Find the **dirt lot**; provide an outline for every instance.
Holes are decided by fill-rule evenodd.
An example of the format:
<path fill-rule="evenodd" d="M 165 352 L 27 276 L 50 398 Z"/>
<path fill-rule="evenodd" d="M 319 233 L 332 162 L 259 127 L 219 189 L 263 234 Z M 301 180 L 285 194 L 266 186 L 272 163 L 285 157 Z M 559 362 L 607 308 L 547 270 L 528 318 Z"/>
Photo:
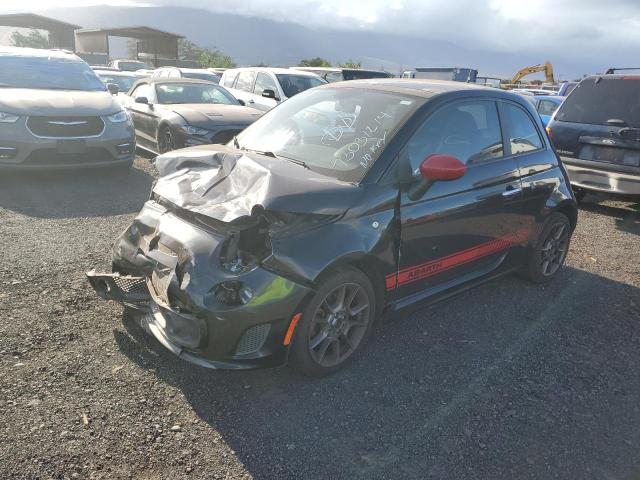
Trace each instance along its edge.
<path fill-rule="evenodd" d="M 241 373 L 209 371 L 177 360 L 123 316 L 121 307 L 98 300 L 82 276 L 91 267 L 108 268 L 111 243 L 143 205 L 154 177 L 149 160 L 139 159 L 129 175 L 82 174 L 78 175 L 0 176 L 0 478 L 137 478 L 141 479 L 218 478 L 295 478 L 582 479 L 638 479 L 640 470 L 640 204 L 586 197 L 566 268 L 554 284 L 542 289 L 514 277 L 503 278 L 385 326 L 350 368 L 328 379 L 311 380 L 295 375 L 287 368 Z"/>

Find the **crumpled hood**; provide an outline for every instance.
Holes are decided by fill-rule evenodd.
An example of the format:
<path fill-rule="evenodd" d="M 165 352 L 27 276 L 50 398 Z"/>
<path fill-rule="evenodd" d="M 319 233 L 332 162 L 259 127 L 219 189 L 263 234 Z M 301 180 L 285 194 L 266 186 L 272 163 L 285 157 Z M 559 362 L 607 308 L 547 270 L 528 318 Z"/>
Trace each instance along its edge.
<path fill-rule="evenodd" d="M 1 88 L 0 93 L 0 111 L 12 113 L 19 115 L 44 116 L 86 116 L 109 115 L 119 111 L 123 108 L 112 95 L 105 91 L 84 91 L 7 88 Z"/>
<path fill-rule="evenodd" d="M 260 205 L 266 210 L 278 212 L 336 215 L 344 213 L 362 195 L 361 188 L 319 174 L 283 159 L 276 159 L 219 145 L 206 145 L 172 152 L 157 157 L 156 164 L 161 176 L 153 189 L 155 194 L 182 208 L 225 222 L 230 222 L 242 216 L 250 215 L 254 206 Z"/>
<path fill-rule="evenodd" d="M 213 125 L 239 125 L 246 126 L 252 123 L 260 117 L 263 112 L 251 108 L 238 105 L 206 104 L 175 104 L 167 107 L 184 118 L 188 124 L 201 128 L 209 128 Z"/>

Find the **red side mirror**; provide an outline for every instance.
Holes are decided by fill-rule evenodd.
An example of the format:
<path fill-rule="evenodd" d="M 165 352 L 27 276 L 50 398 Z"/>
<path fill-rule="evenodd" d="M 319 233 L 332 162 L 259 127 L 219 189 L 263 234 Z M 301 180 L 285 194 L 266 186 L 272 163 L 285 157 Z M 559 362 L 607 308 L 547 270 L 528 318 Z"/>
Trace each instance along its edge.
<path fill-rule="evenodd" d="M 441 154 L 433 154 L 426 158 L 422 163 L 420 167 L 420 171 L 423 177 L 429 180 L 436 181 L 440 181 L 455 180 L 460 178 L 465 174 L 466 168 L 464 164 L 457 158 L 449 155 Z"/>

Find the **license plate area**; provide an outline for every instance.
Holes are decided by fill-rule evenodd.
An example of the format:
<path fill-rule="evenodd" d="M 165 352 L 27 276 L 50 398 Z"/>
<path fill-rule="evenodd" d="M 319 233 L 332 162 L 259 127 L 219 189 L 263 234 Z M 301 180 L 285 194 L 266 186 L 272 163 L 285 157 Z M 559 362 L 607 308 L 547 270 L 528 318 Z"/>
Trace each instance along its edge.
<path fill-rule="evenodd" d="M 580 154 L 579 158 L 586 160 L 588 160 L 604 162 L 630 166 L 640 166 L 640 150 L 615 147 L 608 147 L 596 145 L 583 145 Z"/>
<path fill-rule="evenodd" d="M 87 149 L 85 140 L 57 140 L 57 152 L 60 154 L 81 154 L 86 153 L 86 149 Z"/>

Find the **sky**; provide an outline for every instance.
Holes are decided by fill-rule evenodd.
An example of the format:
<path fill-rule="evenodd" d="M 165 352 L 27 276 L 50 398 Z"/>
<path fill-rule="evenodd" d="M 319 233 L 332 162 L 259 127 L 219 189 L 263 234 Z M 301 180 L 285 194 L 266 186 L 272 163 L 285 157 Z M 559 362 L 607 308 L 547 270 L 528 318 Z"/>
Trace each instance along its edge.
<path fill-rule="evenodd" d="M 601 57 L 605 64 L 608 54 L 620 60 L 629 52 L 629 63 L 634 63 L 640 43 L 640 0 L 366 0 L 190 0 L 186 2 L 178 0 L 28 0 L 0 0 L 0 12 L 24 11 L 27 3 L 30 11 L 58 7 L 78 7 L 96 4 L 123 5 L 175 5 L 204 8 L 214 11 L 266 17 L 277 20 L 287 20 L 312 27 L 330 25 L 337 28 L 371 30 L 420 37 L 438 38 L 463 46 L 500 52 L 536 53 L 542 62 L 559 50 L 578 59 Z"/>

